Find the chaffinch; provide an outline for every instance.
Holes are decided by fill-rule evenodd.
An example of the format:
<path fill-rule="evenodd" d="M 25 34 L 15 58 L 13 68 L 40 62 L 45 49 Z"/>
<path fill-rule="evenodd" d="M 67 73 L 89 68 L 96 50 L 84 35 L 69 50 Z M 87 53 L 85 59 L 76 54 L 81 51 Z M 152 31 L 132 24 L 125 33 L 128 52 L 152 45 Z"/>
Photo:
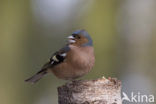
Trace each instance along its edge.
<path fill-rule="evenodd" d="M 69 36 L 68 37 L 68 42 L 65 47 L 54 53 L 50 59 L 42 68 L 42 69 L 33 76 L 26 80 L 24 81 L 28 82 L 35 83 L 40 80 L 43 76 L 50 72 L 54 73 L 58 78 L 68 80 L 73 80 L 82 76 L 88 73 L 92 68 L 94 64 L 95 59 L 94 56 L 93 42 L 89 34 L 84 30 L 77 30 Z"/>

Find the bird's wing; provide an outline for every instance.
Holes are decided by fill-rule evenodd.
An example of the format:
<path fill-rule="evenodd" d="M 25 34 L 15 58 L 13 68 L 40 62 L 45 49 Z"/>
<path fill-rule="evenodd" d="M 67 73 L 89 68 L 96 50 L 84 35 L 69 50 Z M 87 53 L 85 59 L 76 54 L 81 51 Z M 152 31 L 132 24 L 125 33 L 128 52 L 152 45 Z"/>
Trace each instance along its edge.
<path fill-rule="evenodd" d="M 27 82 L 35 83 L 40 80 L 43 76 L 47 74 L 47 71 L 48 69 L 53 67 L 54 66 L 59 64 L 63 62 L 67 54 L 67 53 L 70 49 L 68 45 L 66 46 L 55 53 L 54 53 L 50 59 L 50 61 L 45 64 L 40 71 L 39 71 L 33 76 L 25 80 Z"/>
<path fill-rule="evenodd" d="M 55 53 L 54 53 L 50 59 L 50 63 L 48 64 L 52 64 L 50 65 L 54 66 L 61 63 L 62 62 L 63 62 L 67 55 L 67 53 L 70 49 L 68 45 L 66 46 Z"/>
<path fill-rule="evenodd" d="M 54 67 L 54 66 L 59 64 L 63 62 L 66 57 L 67 53 L 70 49 L 68 45 L 66 45 L 66 46 L 53 54 L 50 59 L 48 63 L 47 61 L 46 65 L 45 63 L 42 68 L 38 73 L 40 73 L 47 70 L 48 69 Z"/>

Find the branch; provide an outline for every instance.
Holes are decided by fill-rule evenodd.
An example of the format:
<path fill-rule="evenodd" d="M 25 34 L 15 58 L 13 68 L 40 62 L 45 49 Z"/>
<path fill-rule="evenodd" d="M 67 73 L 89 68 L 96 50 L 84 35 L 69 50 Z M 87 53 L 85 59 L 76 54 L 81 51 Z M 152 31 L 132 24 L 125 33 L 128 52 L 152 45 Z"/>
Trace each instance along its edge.
<path fill-rule="evenodd" d="M 121 97 L 121 82 L 118 80 L 114 78 L 107 78 L 109 79 L 103 78 L 99 78 L 101 79 L 85 81 L 82 80 L 69 82 L 62 86 L 58 87 L 58 100 L 59 104 L 122 104 Z"/>

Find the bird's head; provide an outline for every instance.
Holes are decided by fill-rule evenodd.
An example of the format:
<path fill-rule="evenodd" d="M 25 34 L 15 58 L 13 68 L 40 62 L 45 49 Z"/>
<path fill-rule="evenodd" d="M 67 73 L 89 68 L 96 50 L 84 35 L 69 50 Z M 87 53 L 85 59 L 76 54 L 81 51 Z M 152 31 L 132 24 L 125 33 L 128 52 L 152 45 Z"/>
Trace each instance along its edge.
<path fill-rule="evenodd" d="M 72 35 L 68 36 L 68 43 L 76 46 L 92 46 L 93 44 L 92 40 L 90 36 L 87 32 L 88 31 L 82 30 L 78 30 L 74 32 L 73 31 Z"/>

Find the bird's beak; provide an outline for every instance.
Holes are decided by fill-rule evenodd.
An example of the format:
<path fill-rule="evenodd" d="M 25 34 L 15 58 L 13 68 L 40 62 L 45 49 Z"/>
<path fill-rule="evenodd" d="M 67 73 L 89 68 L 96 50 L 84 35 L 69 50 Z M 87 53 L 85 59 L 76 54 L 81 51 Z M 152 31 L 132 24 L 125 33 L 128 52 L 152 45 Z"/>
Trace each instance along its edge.
<path fill-rule="evenodd" d="M 67 37 L 69 39 L 68 41 L 69 43 L 73 43 L 77 42 L 73 39 L 75 39 L 72 35 Z"/>
<path fill-rule="evenodd" d="M 68 40 L 69 43 L 75 43 L 77 41 L 73 40 Z"/>
<path fill-rule="evenodd" d="M 75 38 L 71 35 L 66 38 L 70 39 L 74 39 Z"/>

